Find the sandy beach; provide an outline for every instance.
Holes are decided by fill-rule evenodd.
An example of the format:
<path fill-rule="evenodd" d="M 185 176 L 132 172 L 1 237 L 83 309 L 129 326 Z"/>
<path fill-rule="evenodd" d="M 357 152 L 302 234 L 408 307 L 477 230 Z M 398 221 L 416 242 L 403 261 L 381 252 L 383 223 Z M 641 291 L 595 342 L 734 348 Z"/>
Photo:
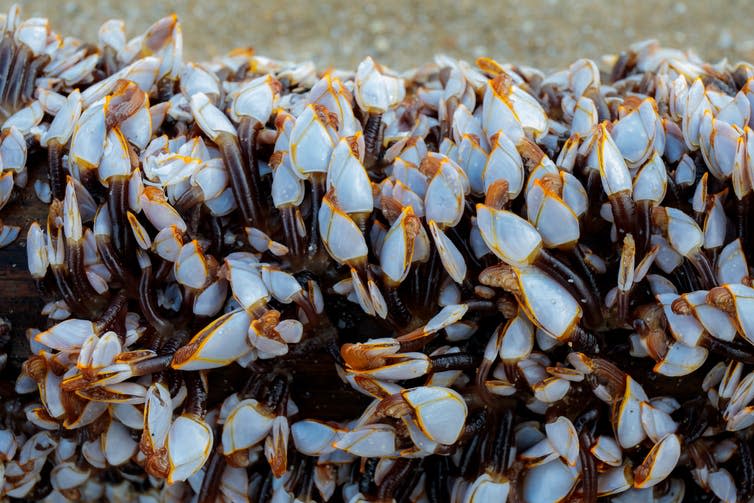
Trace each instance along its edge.
<path fill-rule="evenodd" d="M 754 34 L 748 25 L 752 6 L 745 0 L 721 2 L 664 0 L 625 2 L 605 2 L 598 0 L 507 0 L 488 4 L 466 0 L 446 0 L 408 4 L 395 0 L 384 0 L 377 3 L 293 0 L 284 2 L 186 1 L 169 2 L 148 0 L 70 0 L 66 1 L 30 0 L 21 2 L 25 16 L 44 16 L 50 18 L 55 30 L 91 41 L 96 40 L 98 26 L 107 19 L 118 18 L 126 20 L 129 37 L 139 34 L 157 18 L 176 11 L 183 24 L 184 42 L 188 59 L 210 58 L 239 46 L 252 46 L 261 55 L 298 60 L 311 59 L 321 67 L 334 66 L 352 68 L 366 55 L 376 56 L 383 63 L 398 69 L 405 69 L 423 62 L 440 52 L 471 59 L 483 54 L 499 60 L 553 69 L 564 66 L 579 57 L 598 58 L 601 54 L 618 52 L 632 42 L 655 37 L 665 45 L 694 49 L 705 58 L 754 59 Z M 2 2 L 4 11 L 10 2 Z"/>

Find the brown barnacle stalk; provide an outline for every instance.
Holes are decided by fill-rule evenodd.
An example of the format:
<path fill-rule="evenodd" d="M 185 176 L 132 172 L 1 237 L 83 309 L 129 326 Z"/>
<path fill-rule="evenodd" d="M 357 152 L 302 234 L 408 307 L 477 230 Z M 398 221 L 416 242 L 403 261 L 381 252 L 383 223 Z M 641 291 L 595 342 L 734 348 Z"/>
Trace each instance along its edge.
<path fill-rule="evenodd" d="M 275 414 L 276 418 L 273 422 L 273 430 L 265 441 L 265 455 L 268 461 L 273 474 L 278 477 L 283 475 L 286 472 L 288 464 L 287 443 L 287 434 L 288 422 L 286 417 L 290 390 L 288 379 L 286 376 L 278 375 L 273 380 L 268 390 L 266 400 L 268 409 Z M 281 424 L 285 425 L 282 429 L 277 426 Z M 281 430 L 285 432 L 284 435 L 280 435 Z"/>
<path fill-rule="evenodd" d="M 53 197 L 59 200 L 63 198 L 65 190 L 65 185 L 63 181 L 63 145 L 56 139 L 50 139 L 48 142 L 48 174 Z"/>
<path fill-rule="evenodd" d="M 334 150 L 328 171 L 328 184 L 336 187 L 336 191 L 339 191 L 348 197 L 349 206 L 346 211 L 356 223 L 362 233 L 367 234 L 373 209 L 373 195 L 374 187 L 371 183 L 368 175 L 359 159 L 364 149 L 363 142 L 363 135 L 360 133 L 342 138 Z M 337 177 L 337 181 L 330 179 L 330 177 Z"/>
<path fill-rule="evenodd" d="M 81 115 L 82 105 L 81 93 L 77 90 L 67 96 L 65 103 L 57 113 L 45 135 L 41 139 L 40 144 L 47 147 L 48 161 L 48 174 L 51 191 L 53 198 L 62 200 L 65 194 L 66 181 L 63 163 L 64 150 L 73 133 L 74 125 Z"/>
<path fill-rule="evenodd" d="M 262 182 L 259 170 L 259 136 L 262 131 L 272 112 L 272 108 L 282 87 L 279 81 L 268 74 L 267 76 L 256 79 L 243 86 L 236 95 L 231 108 L 231 114 L 238 123 L 238 138 L 240 145 L 244 164 L 249 176 L 249 192 L 254 213 L 259 216 L 258 225 L 267 223 L 261 218 L 264 214 L 264 197 L 262 193 Z"/>
<path fill-rule="evenodd" d="M 368 114 L 364 129 L 366 134 L 365 137 L 366 153 L 365 160 L 367 166 L 373 166 L 376 164 L 379 157 L 379 151 L 381 142 L 382 130 L 381 120 L 382 114 L 375 113 L 377 114 Z"/>
<path fill-rule="evenodd" d="M 390 317 L 400 326 L 404 327 L 408 325 L 412 317 L 411 313 L 401 297 L 398 289 L 408 275 L 413 257 L 415 241 L 421 230 L 421 222 L 413 213 L 411 207 L 406 207 L 395 220 L 385 239 L 386 250 L 395 249 L 395 253 L 387 251 L 381 255 L 381 263 L 385 296 Z"/>
<path fill-rule="evenodd" d="M 101 334 L 111 330 L 122 335 L 125 331 L 124 322 L 124 317 L 128 298 L 125 291 L 121 288 L 115 295 L 111 297 L 109 304 L 100 315 L 95 324 L 95 332 Z M 121 342 L 123 343 L 123 336 L 121 335 Z"/>
<path fill-rule="evenodd" d="M 63 227 L 66 240 L 65 253 L 66 265 L 72 288 L 77 298 L 78 303 L 90 306 L 90 311 L 95 312 L 104 306 L 105 298 L 91 286 L 84 267 L 84 246 L 81 217 L 73 182 L 69 177 L 66 188 L 63 206 Z"/>
<path fill-rule="evenodd" d="M 326 175 L 330 159 L 310 160 L 306 157 L 315 154 L 310 138 L 316 134 L 319 128 L 322 139 L 314 139 L 315 145 L 331 153 L 334 146 L 337 128 L 339 124 L 337 116 L 324 106 L 317 104 L 311 104 L 307 110 L 308 114 L 302 114 L 297 120 L 291 135 L 291 157 L 294 167 L 309 180 L 311 212 L 308 232 L 307 255 L 310 261 L 321 255 L 322 246 L 318 219 L 323 198 L 326 192 Z"/>
<path fill-rule="evenodd" d="M 96 306 L 85 302 L 77 287 L 87 280 L 85 275 L 73 278 L 69 266 L 69 262 L 77 268 L 81 265 L 80 259 L 72 260 L 66 255 L 70 255 L 63 237 L 63 230 L 64 210 L 62 201 L 56 200 L 50 205 L 47 223 L 48 256 L 50 268 L 58 291 L 68 306 L 77 314 L 87 317 L 95 316 Z M 82 269 L 77 269 L 78 274 L 83 274 Z"/>
<path fill-rule="evenodd" d="M 253 212 L 259 216 L 261 222 L 262 210 L 262 198 L 261 191 L 262 183 L 259 171 L 259 161 L 257 151 L 258 134 L 264 125 L 250 117 L 244 117 L 239 124 L 238 131 L 238 136 L 244 163 L 248 167 L 248 171 L 250 179 L 249 187 L 250 195 L 252 202 Z"/>
<path fill-rule="evenodd" d="M 112 231 L 111 236 L 114 249 L 127 264 L 134 248 L 134 239 L 127 218 L 129 199 L 129 182 L 132 171 L 139 169 L 139 160 L 133 147 L 128 142 L 118 126 L 131 117 L 148 102 L 148 96 L 132 81 L 119 80 L 112 95 L 106 98 L 104 109 L 107 134 L 103 159 L 98 171 L 99 177 L 108 188 L 107 210 Z"/>
<path fill-rule="evenodd" d="M 286 204 L 279 205 L 277 208 L 280 214 L 283 231 L 284 240 L 292 258 L 299 260 L 303 257 L 304 239 L 306 232 L 305 227 L 299 206 L 287 201 Z M 277 170 L 283 162 L 286 153 L 282 151 L 275 151 L 270 157 L 268 164 L 273 170 Z M 280 182 L 293 186 L 294 191 L 298 184 L 292 179 L 293 175 L 287 167 L 281 168 L 281 170 L 285 170 L 288 176 L 285 182 Z M 303 191 L 301 191 L 301 198 L 303 198 Z"/>
<path fill-rule="evenodd" d="M 135 297 L 138 288 L 137 281 L 130 269 L 124 264 L 120 256 L 114 247 L 112 237 L 112 227 L 109 212 L 104 204 L 96 211 L 93 228 L 97 250 L 106 268 L 115 279 L 121 281 L 129 292 L 132 297 Z"/>
<path fill-rule="evenodd" d="M 48 20 L 41 18 L 33 18 L 22 21 L 16 17 L 20 15 L 19 7 L 13 6 L 8 14 L 2 42 L 0 46 L 0 96 L 4 111 L 12 113 L 18 109 L 32 98 L 34 83 L 40 71 L 50 60 L 50 54 L 42 54 L 45 47 L 45 41 L 50 32 Z"/>
<path fill-rule="evenodd" d="M 636 249 L 635 241 L 630 233 L 624 236 L 618 278 L 618 315 L 620 320 L 626 320 L 628 315 L 629 309 L 630 295 L 634 281 L 634 273 Z"/>
<path fill-rule="evenodd" d="M 219 444 L 214 449 L 207 464 L 207 468 L 202 483 L 199 493 L 199 503 L 211 503 L 216 501 L 217 494 L 222 478 L 225 469 L 228 464 L 225 456 L 222 455 L 222 448 Z"/>
<path fill-rule="evenodd" d="M 245 226 L 250 227 L 258 227 L 263 222 L 259 214 L 259 200 L 253 196 L 257 190 L 253 185 L 253 179 L 248 165 L 244 163 L 243 156 L 236 129 L 225 115 L 211 103 L 208 97 L 202 93 L 198 93 L 191 97 L 191 108 L 196 122 L 205 134 L 218 146 L 229 174 L 229 179 L 236 202 L 241 212 Z"/>
<path fill-rule="evenodd" d="M 614 222 L 621 238 L 627 234 L 638 235 L 636 206 L 632 196 L 631 177 L 624 159 L 613 140 L 606 124 L 602 123 L 597 131 L 596 142 L 597 162 L 604 192 L 606 193 L 611 206 Z"/>
<path fill-rule="evenodd" d="M 402 80 L 387 73 L 384 68 L 374 62 L 372 58 L 368 57 L 360 63 L 356 71 L 354 95 L 359 106 L 366 114 L 366 121 L 364 125 L 364 136 L 366 149 L 365 156 L 365 166 L 367 170 L 372 169 L 381 157 L 382 141 L 382 117 L 385 112 L 402 101 L 405 96 L 405 89 Z"/>
<path fill-rule="evenodd" d="M 600 410 L 592 409 L 584 412 L 575 418 L 573 424 L 578 436 L 579 448 L 579 459 L 582 465 L 581 472 L 582 477 L 581 482 L 581 489 L 584 501 L 593 502 L 597 502 L 598 486 L 598 466 L 599 462 L 592 453 L 591 448 L 595 442 L 596 430 L 600 417 Z"/>
<path fill-rule="evenodd" d="M 164 317 L 157 304 L 156 295 L 154 288 L 154 277 L 151 260 L 146 252 L 138 249 L 137 253 L 139 265 L 141 269 L 141 273 L 138 285 L 138 299 L 141 310 L 148 322 L 157 332 L 162 338 L 174 330 L 173 324 Z"/>
<path fill-rule="evenodd" d="M 14 46 L 12 26 L 11 22 L 15 17 L 7 17 L 2 39 L 0 43 L 0 96 L 4 95 L 4 91 L 7 86 L 11 76 L 11 71 L 14 60 L 15 47 Z M 17 8 L 10 12 L 14 14 L 19 14 L 19 9 Z"/>
<path fill-rule="evenodd" d="M 0 317 L 0 350 L 6 348 L 11 339 L 11 331 L 12 325 L 7 319 Z M 7 355 L 0 353 L 0 369 L 5 366 Z"/>
<path fill-rule="evenodd" d="M 737 433 L 737 442 L 739 450 L 742 469 L 742 478 L 740 486 L 743 498 L 750 497 L 754 489 L 754 459 L 752 456 L 751 448 L 745 433 Z"/>
<path fill-rule="evenodd" d="M 325 178 L 319 174 L 313 174 L 310 180 L 310 200 L 312 204 L 312 214 L 308 231 L 308 235 L 307 254 L 310 259 L 317 257 L 321 254 L 321 240 L 319 223 L 317 218 L 320 211 L 322 200 L 325 194 Z"/>
<path fill-rule="evenodd" d="M 132 240 L 130 237 L 130 227 L 127 222 L 127 204 L 128 178 L 125 176 L 117 176 L 110 180 L 107 207 L 113 231 L 112 235 L 114 248 L 122 257 L 128 257 L 130 251 L 132 251 Z"/>
<path fill-rule="evenodd" d="M 576 264 L 582 274 L 578 274 L 574 271 L 563 276 L 568 280 L 573 278 L 573 283 L 580 295 L 584 296 L 588 299 L 590 304 L 598 304 L 599 290 L 592 269 L 587 265 L 585 257 L 577 241 L 576 243 L 570 243 L 555 247 L 568 254 L 571 261 Z M 534 183 L 539 186 L 547 197 L 553 195 L 562 200 L 566 189 L 564 179 L 561 175 L 563 173 L 545 173 Z M 588 285 L 583 284 L 582 275 L 588 281 Z M 531 144 L 537 146 L 532 142 L 527 140 L 521 144 Z M 489 188 L 488 195 L 493 193 L 493 187 Z M 573 181 L 569 183 L 573 187 Z M 575 221 L 576 225 L 578 225 L 578 220 Z M 559 269 L 563 270 L 562 264 Z M 570 284 L 571 280 L 566 282 Z"/>

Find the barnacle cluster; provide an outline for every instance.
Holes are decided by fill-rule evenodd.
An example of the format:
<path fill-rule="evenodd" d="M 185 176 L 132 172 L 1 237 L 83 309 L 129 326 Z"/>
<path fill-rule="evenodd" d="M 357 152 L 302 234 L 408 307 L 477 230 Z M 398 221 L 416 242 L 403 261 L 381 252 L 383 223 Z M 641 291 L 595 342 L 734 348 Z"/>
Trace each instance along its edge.
<path fill-rule="evenodd" d="M 704 62 L 695 55 L 643 41 L 604 61 L 605 72 L 588 59 L 551 73 L 481 58 L 474 65 L 442 56 L 410 72 L 393 72 L 367 57 L 353 73 L 273 60 L 240 49 L 203 65 L 183 61 L 181 26 L 174 15 L 158 21 L 144 33 L 128 40 L 122 21 L 105 22 L 94 45 L 56 34 L 44 19 L 22 19 L 16 6 L 5 17 L 0 53 L 1 130 L 0 207 L 14 204 L 13 189 L 32 183 L 40 199 L 49 204 L 47 218 L 25 229 L 29 271 L 48 301 L 37 327 L 11 327 L 0 320 L 0 344 L 27 334 L 28 352 L 18 369 L 3 355 L 4 375 L 13 375 L 0 411 L 1 496 L 51 501 L 372 501 L 453 502 L 595 500 L 680 502 L 690 497 L 740 501 L 753 497 L 754 297 L 750 274 L 754 156 L 754 65 Z M 1 226 L 0 247 L 15 240 L 21 228 Z"/>

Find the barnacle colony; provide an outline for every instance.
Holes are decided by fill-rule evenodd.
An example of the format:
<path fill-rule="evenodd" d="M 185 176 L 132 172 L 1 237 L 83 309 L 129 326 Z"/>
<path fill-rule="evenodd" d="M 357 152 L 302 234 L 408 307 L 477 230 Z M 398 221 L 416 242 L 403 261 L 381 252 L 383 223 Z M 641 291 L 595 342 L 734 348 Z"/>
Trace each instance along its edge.
<path fill-rule="evenodd" d="M 0 325 L 0 341 L 6 349 L 28 341 L 21 362 L 3 356 L 4 374 L 16 379 L 0 413 L 2 496 L 43 500 L 176 501 L 512 501 L 677 501 L 703 492 L 728 502 L 754 496 L 751 436 L 754 419 L 754 289 L 750 287 L 752 177 L 754 169 L 754 66 L 704 63 L 695 55 L 644 42 L 607 61 L 608 74 L 586 59 L 551 74 L 481 58 L 474 65 L 444 57 L 409 72 L 395 73 L 367 57 L 354 72 L 319 72 L 311 65 L 271 60 L 242 49 L 203 65 L 183 61 L 181 24 L 171 15 L 130 40 L 121 21 L 105 22 L 96 45 L 57 35 L 43 18 L 21 19 L 17 6 L 6 14 L 0 50 L 1 131 L 0 207 L 17 205 L 14 194 L 31 185 L 46 206 L 46 217 L 25 229 L 29 271 L 48 301 L 36 328 Z M 21 228 L 2 224 L 0 247 L 14 242 Z"/>

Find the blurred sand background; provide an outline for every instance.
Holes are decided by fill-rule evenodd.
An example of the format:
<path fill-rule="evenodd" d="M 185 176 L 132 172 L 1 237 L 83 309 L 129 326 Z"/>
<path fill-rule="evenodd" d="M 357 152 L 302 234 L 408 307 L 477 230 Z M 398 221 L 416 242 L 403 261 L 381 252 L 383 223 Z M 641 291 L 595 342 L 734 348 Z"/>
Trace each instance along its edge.
<path fill-rule="evenodd" d="M 129 37 L 139 34 L 155 20 L 171 12 L 177 12 L 182 23 L 187 57 L 193 59 L 213 57 L 238 46 L 253 46 L 258 54 L 297 60 L 312 59 L 319 67 L 334 66 L 353 68 L 366 55 L 376 56 L 380 62 L 398 69 L 405 69 L 426 61 L 435 53 L 442 52 L 471 59 L 483 54 L 500 60 L 552 69 L 564 66 L 579 57 L 597 58 L 602 54 L 618 52 L 630 42 L 656 37 L 665 45 L 694 49 L 704 57 L 714 60 L 721 58 L 754 60 L 754 31 L 749 28 L 754 5 L 749 0 L 715 1 L 642 0 L 618 2 L 594 0 L 508 0 L 487 4 L 481 1 L 449 0 L 404 3 L 398 0 L 383 0 L 375 3 L 301 0 L 255 2 L 228 0 L 173 1 L 133 0 L 21 0 L 24 17 L 43 16 L 50 18 L 56 31 L 95 42 L 99 25 L 110 17 L 126 20 Z M 0 4 L 5 11 L 11 2 L 3 0 Z"/>

